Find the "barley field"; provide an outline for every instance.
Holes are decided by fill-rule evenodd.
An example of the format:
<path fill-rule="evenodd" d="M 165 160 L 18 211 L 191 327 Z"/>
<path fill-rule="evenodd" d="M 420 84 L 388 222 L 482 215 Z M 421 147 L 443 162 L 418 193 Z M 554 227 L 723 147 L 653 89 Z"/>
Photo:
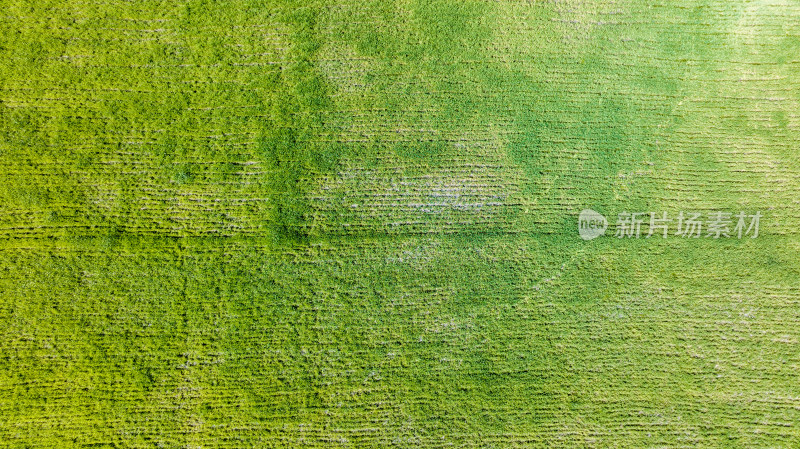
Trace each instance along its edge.
<path fill-rule="evenodd" d="M 0 447 L 19 448 L 800 448 L 800 3 L 796 0 L 323 0 L 39 1 L 1 0 L 0 50 Z M 697 237 L 679 235 L 676 228 L 647 237 L 652 211 L 676 221 L 679 213 L 730 214 L 727 236 L 713 238 L 708 219 Z M 578 216 L 586 208 L 608 218 L 606 234 L 590 240 L 580 237 Z M 641 236 L 622 222 L 625 213 L 642 213 Z M 737 213 L 761 224 L 735 232 Z"/>

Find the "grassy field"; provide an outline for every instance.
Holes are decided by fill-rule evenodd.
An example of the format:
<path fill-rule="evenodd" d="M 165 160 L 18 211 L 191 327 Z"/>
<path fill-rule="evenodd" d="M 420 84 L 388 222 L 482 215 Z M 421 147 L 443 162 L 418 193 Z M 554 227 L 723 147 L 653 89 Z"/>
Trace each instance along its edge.
<path fill-rule="evenodd" d="M 0 446 L 13 448 L 146 447 L 195 448 L 373 447 L 424 448 L 791 448 L 800 445 L 800 5 L 794 0 L 354 1 L 227 0 L 69 2 L 2 0 L 0 44 Z M 711 238 L 579 238 L 577 216 L 586 207 L 604 213 L 612 224 L 622 211 L 762 212 L 758 238 Z"/>

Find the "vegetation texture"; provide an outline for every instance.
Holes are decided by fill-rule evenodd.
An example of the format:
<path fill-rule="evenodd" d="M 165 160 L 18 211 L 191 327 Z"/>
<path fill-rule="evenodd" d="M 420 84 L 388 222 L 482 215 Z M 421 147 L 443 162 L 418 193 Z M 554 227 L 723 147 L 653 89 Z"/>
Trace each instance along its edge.
<path fill-rule="evenodd" d="M 796 0 L 416 0 L 38 1 L 0 0 L 0 396 L 0 444 L 5 447 L 344 448 L 799 447 L 800 437 L 800 6 Z M 759 238 L 578 238 L 577 215 L 588 206 L 614 219 L 621 211 L 762 211 Z"/>

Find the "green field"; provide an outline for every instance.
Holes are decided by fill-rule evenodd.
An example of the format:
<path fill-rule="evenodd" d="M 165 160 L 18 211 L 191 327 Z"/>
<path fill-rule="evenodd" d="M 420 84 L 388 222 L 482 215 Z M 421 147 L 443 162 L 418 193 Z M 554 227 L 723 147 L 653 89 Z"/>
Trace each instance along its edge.
<path fill-rule="evenodd" d="M 797 0 L 492 0 L 335 0 L 37 1 L 1 0 L 0 50 L 0 448 L 65 448 L 795 448 L 800 446 L 800 5 Z M 758 238 L 614 238 L 614 221 L 622 211 L 763 213 Z M 578 235 L 577 216 L 586 207 L 606 215 L 612 226 L 605 236 L 585 242 Z"/>

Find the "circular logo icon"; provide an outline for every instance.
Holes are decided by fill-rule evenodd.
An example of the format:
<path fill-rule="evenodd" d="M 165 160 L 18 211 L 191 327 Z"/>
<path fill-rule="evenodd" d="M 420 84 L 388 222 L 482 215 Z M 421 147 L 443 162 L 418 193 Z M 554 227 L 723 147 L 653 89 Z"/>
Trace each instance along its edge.
<path fill-rule="evenodd" d="M 578 220 L 579 236 L 585 240 L 590 240 L 604 234 L 608 226 L 608 223 L 605 217 L 596 211 L 589 209 L 584 209 L 579 215 Z"/>

